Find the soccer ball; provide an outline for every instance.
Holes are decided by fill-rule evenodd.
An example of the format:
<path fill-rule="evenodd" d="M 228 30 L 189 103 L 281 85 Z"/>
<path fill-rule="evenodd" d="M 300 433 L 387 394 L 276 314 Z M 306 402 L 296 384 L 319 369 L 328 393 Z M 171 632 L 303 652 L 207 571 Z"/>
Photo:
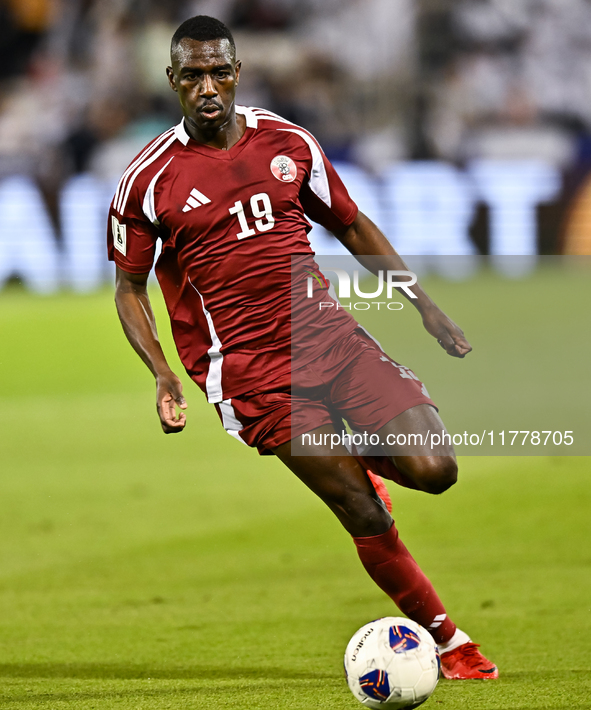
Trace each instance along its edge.
<path fill-rule="evenodd" d="M 429 633 L 420 625 L 408 619 L 399 617 L 384 617 L 367 624 L 358 630 L 351 639 L 346 649 L 344 662 L 348 685 L 354 696 L 367 707 L 377 709 L 395 709 L 399 710 L 416 708 L 428 699 L 437 685 L 440 669 L 439 653 L 435 642 Z"/>

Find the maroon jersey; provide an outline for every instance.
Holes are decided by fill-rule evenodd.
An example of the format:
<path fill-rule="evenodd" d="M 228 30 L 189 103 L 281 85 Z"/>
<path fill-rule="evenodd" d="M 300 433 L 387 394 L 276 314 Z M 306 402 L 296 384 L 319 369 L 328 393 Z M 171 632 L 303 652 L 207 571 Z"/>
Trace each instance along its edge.
<path fill-rule="evenodd" d="M 109 256 L 124 272 L 145 273 L 152 268 L 157 238 L 162 239 L 162 251 L 155 268 L 164 295 L 178 352 L 188 373 L 206 393 L 209 402 L 219 402 L 255 389 L 291 372 L 292 262 L 303 275 L 317 270 L 307 235 L 311 227 L 306 215 L 331 230 L 343 229 L 354 221 L 358 209 L 314 138 L 305 130 L 265 110 L 236 107 L 246 120 L 245 135 L 226 152 L 197 142 L 187 134 L 183 122 L 153 140 L 129 166 L 120 181 L 110 209 L 108 237 Z M 326 292 L 315 287 L 313 297 L 295 306 L 294 320 L 307 336 L 299 339 L 298 367 L 314 359 L 357 326 L 349 315 L 335 307 L 318 309 L 318 301 L 329 300 Z"/>

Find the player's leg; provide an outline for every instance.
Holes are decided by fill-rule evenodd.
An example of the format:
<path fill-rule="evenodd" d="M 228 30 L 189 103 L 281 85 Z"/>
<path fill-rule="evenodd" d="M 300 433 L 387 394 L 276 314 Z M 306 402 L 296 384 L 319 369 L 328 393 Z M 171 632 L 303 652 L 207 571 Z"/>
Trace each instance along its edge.
<path fill-rule="evenodd" d="M 307 456 L 292 455 L 292 443 L 288 442 L 273 449 L 274 454 L 297 475 L 300 480 L 326 503 L 345 528 L 352 536 L 377 535 L 387 531 L 392 523 L 392 519 L 364 470 L 342 445 L 336 447 L 320 444 L 306 445 Z M 311 432 L 311 441 L 329 440 L 335 432 L 333 425 L 325 425 Z"/>
<path fill-rule="evenodd" d="M 434 494 L 441 494 L 456 482 L 458 469 L 451 439 L 446 439 L 447 431 L 436 409 L 428 404 L 419 404 L 404 411 L 392 419 L 378 431 L 383 453 L 390 457 L 398 471 L 415 484 L 417 489 Z M 436 434 L 439 438 L 440 443 L 434 445 L 430 434 Z"/>
<path fill-rule="evenodd" d="M 422 404 L 413 407 L 397 416 L 380 429 L 380 441 L 384 442 L 382 452 L 392 455 L 357 457 L 361 464 L 372 469 L 384 477 L 406 486 L 431 493 L 442 493 L 455 483 L 457 476 L 457 466 L 451 442 L 446 444 L 442 435 L 443 444 L 433 451 L 427 438 L 427 432 L 447 433 L 437 411 L 429 405 Z M 467 634 L 455 627 L 452 634 L 445 626 L 446 618 L 438 617 L 428 628 L 439 645 L 443 676 L 449 679 L 498 679 L 498 668 L 483 656 Z M 372 578 L 384 589 L 379 570 L 388 568 L 376 542 L 381 539 L 382 544 L 387 547 L 395 546 L 394 527 L 389 535 L 355 539 L 360 558 Z M 421 435 L 415 437 L 413 447 L 408 448 L 409 434 Z M 399 442 L 401 433 L 404 447 Z M 432 628 L 440 623 L 442 628 Z M 412 614 L 405 612 L 411 618 L 415 618 Z"/>
<path fill-rule="evenodd" d="M 440 649 L 443 675 L 450 679 L 493 679 L 498 677 L 498 668 L 482 655 L 469 636 L 452 622 L 434 588 L 400 539 L 395 525 L 365 474 L 368 459 L 364 457 L 351 457 L 343 446 L 340 451 L 320 445 L 307 449 L 311 456 L 293 456 L 291 442 L 273 451 L 312 490 L 330 507 L 353 537 L 361 562 L 374 581 L 394 602 L 404 614 L 429 630 Z M 416 455 L 382 456 L 389 466 L 377 471 L 389 478 L 396 472 L 395 480 L 432 493 L 440 493 L 455 481 L 456 469 L 454 451 L 438 450 L 438 457 L 420 448 L 415 451 Z M 404 411 L 394 426 L 389 422 L 384 428 L 383 434 L 415 432 L 426 424 L 443 427 L 435 409 L 428 405 L 418 405 L 406 416 Z M 324 426 L 312 432 L 311 441 L 331 441 L 334 426 Z"/>
<path fill-rule="evenodd" d="M 362 332 L 354 331 L 347 342 L 349 357 L 345 365 L 331 381 L 329 402 L 332 408 L 350 424 L 351 428 L 360 434 L 364 442 L 365 450 L 358 450 L 357 454 L 394 457 L 395 473 L 390 463 L 390 478 L 401 484 L 431 493 L 441 493 L 452 485 L 457 479 L 457 466 L 451 440 L 424 385 L 410 369 L 392 360 L 378 345 Z M 381 445 L 376 449 L 372 440 L 372 450 L 368 451 L 367 437 L 377 435 Z"/>
<path fill-rule="evenodd" d="M 363 565 L 374 581 L 388 594 L 403 613 L 429 630 L 438 644 L 443 644 L 450 641 L 457 629 L 447 616 L 443 605 L 431 583 L 401 541 L 393 521 L 382 502 L 377 495 L 364 470 L 344 447 L 338 448 L 312 444 L 308 449 L 309 456 L 293 456 L 291 442 L 274 448 L 274 453 L 315 493 L 327 504 L 353 538 Z M 321 441 L 321 435 L 326 434 L 329 440 L 335 429 L 328 425 L 314 430 L 312 440 Z"/>
<path fill-rule="evenodd" d="M 431 632 L 438 643 L 448 645 L 441 649 L 451 651 L 455 677 L 476 677 L 467 675 L 461 650 L 452 650 L 464 636 L 445 616 L 445 610 L 431 584 L 401 542 L 392 520 L 361 466 L 349 455 L 344 446 L 336 450 L 327 447 L 307 450 L 312 456 L 292 456 L 292 428 L 289 415 L 293 413 L 293 396 L 288 382 L 283 390 L 275 388 L 268 393 L 262 390 L 220 403 L 216 408 L 224 426 L 234 437 L 251 446 L 257 446 L 261 452 L 273 451 L 315 492 L 326 502 L 353 536 L 360 556 L 368 572 L 404 613 L 425 627 L 431 626 Z M 334 426 L 327 424 L 334 419 L 326 407 L 317 402 L 307 401 L 306 420 L 319 422 L 312 433 L 326 434 L 330 442 L 335 432 Z"/>

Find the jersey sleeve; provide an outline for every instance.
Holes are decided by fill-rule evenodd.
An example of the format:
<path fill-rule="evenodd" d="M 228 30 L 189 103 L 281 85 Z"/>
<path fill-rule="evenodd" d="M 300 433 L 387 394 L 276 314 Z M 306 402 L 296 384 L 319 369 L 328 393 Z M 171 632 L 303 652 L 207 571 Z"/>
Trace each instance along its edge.
<path fill-rule="evenodd" d="M 119 268 L 127 272 L 137 274 L 146 273 L 150 271 L 153 265 L 157 238 L 159 234 L 158 228 L 148 220 L 142 209 L 140 191 L 134 186 L 125 205 L 122 215 L 115 208 L 116 197 L 111 205 L 109 213 L 107 232 L 108 258 L 116 263 Z"/>
<path fill-rule="evenodd" d="M 300 201 L 306 215 L 311 219 L 332 232 L 338 232 L 350 226 L 357 216 L 358 208 L 355 202 L 351 199 L 345 186 L 334 168 L 314 139 L 310 138 L 308 142 L 311 152 L 311 165 L 308 180 L 303 182 L 300 194 Z"/>

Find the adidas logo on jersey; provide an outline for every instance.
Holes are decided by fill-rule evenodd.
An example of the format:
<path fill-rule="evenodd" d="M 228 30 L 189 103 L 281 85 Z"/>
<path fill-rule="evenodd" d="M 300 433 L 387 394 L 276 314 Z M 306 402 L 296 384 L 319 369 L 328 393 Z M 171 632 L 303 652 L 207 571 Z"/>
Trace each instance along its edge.
<path fill-rule="evenodd" d="M 202 193 L 197 190 L 198 189 L 193 188 L 190 193 L 190 194 L 182 211 L 187 212 L 193 209 L 209 203 L 212 201 Z"/>

